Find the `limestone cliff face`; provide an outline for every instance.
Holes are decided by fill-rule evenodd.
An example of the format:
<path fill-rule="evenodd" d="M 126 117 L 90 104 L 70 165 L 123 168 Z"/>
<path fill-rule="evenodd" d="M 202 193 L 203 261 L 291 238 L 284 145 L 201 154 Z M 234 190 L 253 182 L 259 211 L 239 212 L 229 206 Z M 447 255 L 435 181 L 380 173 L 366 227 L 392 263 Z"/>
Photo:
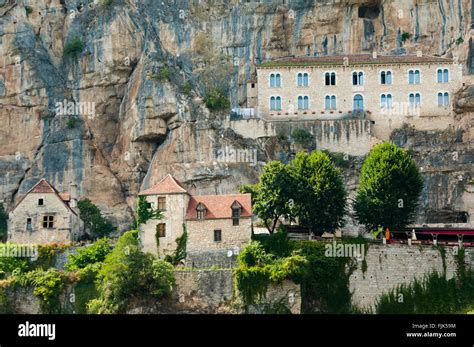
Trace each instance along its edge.
<path fill-rule="evenodd" d="M 233 191 L 242 183 L 255 182 L 261 165 L 215 160 L 219 150 L 228 146 L 235 148 L 256 147 L 259 162 L 271 157 L 264 144 L 240 138 L 223 126 L 225 114 L 211 114 L 201 102 L 206 90 L 212 85 L 229 91 L 232 106 L 246 105 L 246 82 L 254 77 L 254 64 L 271 57 L 306 54 L 333 54 L 369 52 L 375 49 L 383 53 L 412 52 L 421 48 L 426 54 L 455 55 L 464 63 L 466 71 L 472 70 L 470 53 L 471 0 L 401 0 L 387 1 L 365 0 L 300 0 L 248 2 L 232 0 L 225 1 L 133 0 L 94 1 L 89 0 L 0 0 L 0 197 L 9 207 L 41 177 L 45 177 L 60 190 L 68 190 L 70 183 L 78 184 L 80 195 L 88 197 L 97 204 L 123 229 L 130 223 L 136 192 L 171 172 L 197 192 L 217 193 Z M 82 111 L 60 114 L 56 104 L 65 100 L 85 107 Z M 63 55 L 63 48 L 76 38 L 84 45 L 78 54 Z M 462 108 L 472 107 L 472 99 L 458 105 Z M 87 112 L 87 105 L 93 105 L 93 112 Z"/>

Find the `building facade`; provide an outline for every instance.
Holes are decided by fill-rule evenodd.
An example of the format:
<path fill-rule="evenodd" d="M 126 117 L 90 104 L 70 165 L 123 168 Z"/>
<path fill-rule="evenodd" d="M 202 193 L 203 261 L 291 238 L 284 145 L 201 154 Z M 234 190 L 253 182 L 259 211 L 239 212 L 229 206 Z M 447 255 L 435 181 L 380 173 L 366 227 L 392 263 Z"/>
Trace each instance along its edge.
<path fill-rule="evenodd" d="M 36 185 L 31 188 L 16 206 L 9 214 L 8 229 L 8 241 L 18 243 L 40 244 L 57 243 L 69 243 L 77 240 L 83 233 L 84 226 L 79 216 L 79 212 L 76 207 L 76 201 L 75 191 L 70 193 L 59 193 L 46 179 L 41 179 Z"/>
<path fill-rule="evenodd" d="M 363 112 L 369 112 L 374 119 L 392 117 L 396 123 L 396 118 L 435 116 L 447 116 L 451 115 L 454 93 L 462 86 L 462 66 L 453 59 L 425 56 L 419 52 L 415 55 L 381 56 L 376 53 L 342 56 L 307 57 L 282 59 L 265 62 L 257 66 L 257 108 L 259 116 L 277 119 L 292 116 L 298 118 L 312 116 L 326 118 Z"/>
<path fill-rule="evenodd" d="M 139 193 L 140 196 L 144 196 L 150 208 L 162 210 L 163 218 L 159 220 L 149 220 L 140 226 L 140 237 L 144 251 L 162 256 L 170 254 L 176 250 L 176 239 L 181 236 L 186 229 L 187 233 L 187 250 L 207 250 L 239 248 L 250 241 L 252 226 L 251 199 L 250 194 L 210 195 L 202 196 L 192 195 L 188 193 L 182 184 L 169 174 L 157 184 L 150 188 Z"/>

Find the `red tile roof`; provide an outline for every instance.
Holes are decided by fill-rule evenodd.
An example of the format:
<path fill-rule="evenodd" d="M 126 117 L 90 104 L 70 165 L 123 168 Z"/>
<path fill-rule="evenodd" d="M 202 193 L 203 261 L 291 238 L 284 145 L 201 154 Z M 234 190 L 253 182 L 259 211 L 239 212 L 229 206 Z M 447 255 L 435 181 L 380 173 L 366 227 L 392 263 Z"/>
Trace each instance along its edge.
<path fill-rule="evenodd" d="M 357 54 L 353 55 L 338 55 L 330 56 L 308 57 L 292 57 L 280 58 L 266 61 L 256 67 L 266 67 L 289 66 L 306 66 L 343 65 L 345 58 L 348 58 L 349 65 L 372 64 L 398 64 L 404 63 L 408 64 L 413 63 L 452 63 L 454 59 L 422 55 L 424 56 L 419 57 L 415 55 L 379 55 L 375 58 L 373 58 L 372 54 Z"/>
<path fill-rule="evenodd" d="M 70 193 L 59 193 L 46 179 L 42 178 L 39 182 L 32 187 L 29 191 L 18 200 L 18 202 L 14 208 L 18 207 L 27 195 L 31 193 L 50 194 L 55 194 L 64 204 L 72 213 L 77 214 L 69 205 L 70 197 Z"/>
<path fill-rule="evenodd" d="M 187 193 L 186 189 L 182 185 L 182 184 L 169 174 L 163 178 L 160 182 L 150 188 L 143 191 L 138 194 L 141 195 L 149 195 L 166 194 Z"/>
<path fill-rule="evenodd" d="M 204 204 L 207 210 L 206 212 L 205 219 L 228 219 L 232 218 L 232 211 L 231 206 L 236 200 L 242 206 L 241 217 L 251 217 L 252 214 L 251 209 L 251 194 L 230 194 L 228 195 L 218 195 L 196 196 L 191 196 L 188 206 L 186 217 L 187 220 L 197 219 L 196 207 L 200 203 Z"/>

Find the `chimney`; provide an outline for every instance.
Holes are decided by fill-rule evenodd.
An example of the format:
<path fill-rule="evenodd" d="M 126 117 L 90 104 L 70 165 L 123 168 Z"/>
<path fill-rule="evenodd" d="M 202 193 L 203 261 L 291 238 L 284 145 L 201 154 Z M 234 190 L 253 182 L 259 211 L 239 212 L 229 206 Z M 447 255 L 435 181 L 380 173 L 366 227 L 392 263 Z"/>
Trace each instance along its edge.
<path fill-rule="evenodd" d="M 422 51 L 421 50 L 417 50 L 416 52 L 416 56 L 418 57 L 422 57 Z"/>
<path fill-rule="evenodd" d="M 71 183 L 70 186 L 70 200 L 69 204 L 71 208 L 73 208 L 77 207 L 78 195 L 77 190 L 77 186 L 75 183 Z"/>
<path fill-rule="evenodd" d="M 377 59 L 377 52 L 375 51 L 372 52 L 372 57 L 373 59 Z"/>

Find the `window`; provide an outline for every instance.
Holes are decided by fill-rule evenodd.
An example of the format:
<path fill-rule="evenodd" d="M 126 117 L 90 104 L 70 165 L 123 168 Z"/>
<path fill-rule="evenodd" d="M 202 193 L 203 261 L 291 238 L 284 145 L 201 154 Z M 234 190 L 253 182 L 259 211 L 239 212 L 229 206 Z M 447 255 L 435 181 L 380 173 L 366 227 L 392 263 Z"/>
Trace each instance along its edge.
<path fill-rule="evenodd" d="M 44 204 L 44 200 L 45 199 L 41 198 L 39 199 L 38 200 L 38 206 L 43 206 Z"/>
<path fill-rule="evenodd" d="M 309 85 L 309 74 L 307 73 L 298 73 L 297 76 L 297 86 L 301 87 L 304 86 L 306 86 L 305 87 Z"/>
<path fill-rule="evenodd" d="M 301 110 L 305 110 L 309 109 L 309 97 L 307 96 L 299 96 L 298 99 L 298 109 Z"/>
<path fill-rule="evenodd" d="M 47 228 L 49 229 L 54 228 L 54 216 L 52 215 L 47 215 L 43 216 L 43 228 Z"/>
<path fill-rule="evenodd" d="M 271 73 L 270 76 L 270 87 L 281 87 L 281 77 L 280 73 Z"/>
<path fill-rule="evenodd" d="M 255 88 L 255 83 L 251 83 L 251 88 Z"/>
<path fill-rule="evenodd" d="M 279 111 L 281 110 L 281 97 L 279 96 L 272 96 L 270 99 L 270 110 L 274 110 Z"/>
<path fill-rule="evenodd" d="M 325 96 L 325 109 L 328 110 L 335 110 L 336 108 L 336 96 L 334 95 L 329 95 Z"/>
<path fill-rule="evenodd" d="M 364 110 L 364 107 L 363 96 L 359 94 L 356 94 L 353 99 L 353 109 L 355 112 L 359 112 Z"/>
<path fill-rule="evenodd" d="M 146 207 L 147 209 L 151 209 L 152 208 L 152 204 L 150 202 L 146 202 Z"/>
<path fill-rule="evenodd" d="M 206 210 L 205 204 L 199 203 L 196 208 L 197 214 L 197 219 L 200 220 L 204 220 L 207 208 Z"/>
<path fill-rule="evenodd" d="M 419 70 L 409 70 L 409 84 L 419 84 L 420 82 L 421 74 Z"/>
<path fill-rule="evenodd" d="M 31 231 L 32 229 L 32 220 L 31 218 L 27 218 L 26 230 Z"/>
<path fill-rule="evenodd" d="M 325 85 L 336 85 L 336 73 L 334 72 L 326 72 L 325 75 Z"/>
<path fill-rule="evenodd" d="M 409 101 L 410 107 L 419 107 L 421 104 L 421 97 L 420 93 L 410 93 L 409 96 Z"/>
<path fill-rule="evenodd" d="M 217 229 L 218 230 L 214 230 L 214 242 L 221 242 L 222 238 L 222 234 L 221 230 Z"/>
<path fill-rule="evenodd" d="M 158 197 L 158 210 L 166 210 L 166 197 Z"/>
<path fill-rule="evenodd" d="M 381 94 L 380 101 L 380 107 L 383 108 L 392 108 L 392 95 L 390 94 Z"/>
<path fill-rule="evenodd" d="M 239 220 L 241 215 L 241 211 L 242 207 L 238 201 L 234 201 L 234 202 L 231 207 L 232 209 L 232 214 L 233 226 L 238 226 L 239 224 Z"/>
<path fill-rule="evenodd" d="M 448 69 L 438 69 L 437 72 L 437 82 L 440 83 L 448 83 L 449 81 L 449 73 Z"/>
<path fill-rule="evenodd" d="M 165 237 L 166 235 L 166 224 L 164 223 L 158 223 L 156 227 L 156 232 L 158 237 Z"/>
<path fill-rule="evenodd" d="M 439 92 L 438 95 L 438 106 L 442 107 L 444 106 L 448 106 L 449 104 L 449 96 L 448 92 Z"/>
<path fill-rule="evenodd" d="M 363 72 L 353 72 L 352 77 L 352 84 L 355 85 L 363 85 Z"/>
<path fill-rule="evenodd" d="M 390 71 L 381 71 L 380 76 L 380 83 L 383 85 L 391 85 L 392 83 L 392 72 Z"/>

